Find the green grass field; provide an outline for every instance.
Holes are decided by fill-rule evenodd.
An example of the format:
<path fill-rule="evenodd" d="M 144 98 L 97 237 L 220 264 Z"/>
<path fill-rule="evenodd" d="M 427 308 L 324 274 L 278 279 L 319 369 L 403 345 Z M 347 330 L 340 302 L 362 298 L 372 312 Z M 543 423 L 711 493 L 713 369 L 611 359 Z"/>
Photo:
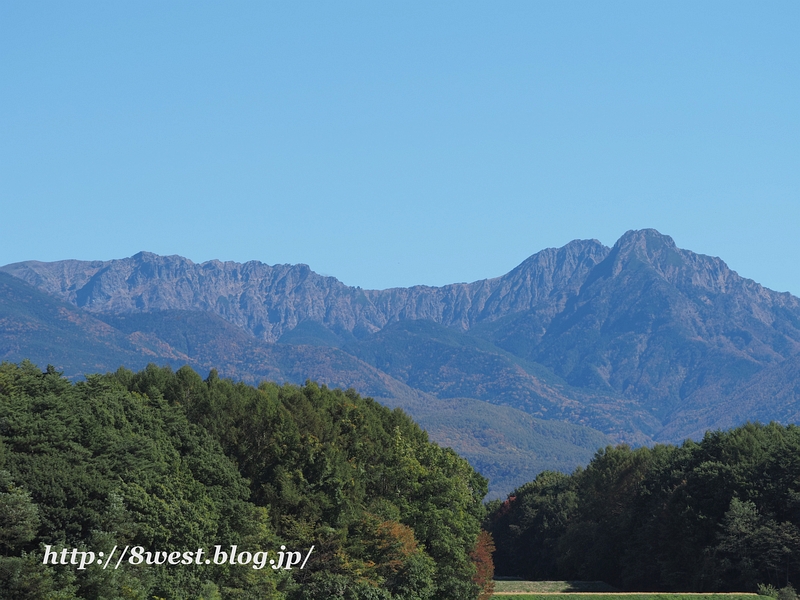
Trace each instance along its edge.
<path fill-rule="evenodd" d="M 739 593 L 728 594 L 668 593 L 626 593 L 617 591 L 612 587 L 602 582 L 560 581 L 541 581 L 495 580 L 495 598 L 506 600 L 581 600 L 577 597 L 591 596 L 583 600 L 743 600 L 754 600 L 757 594 Z"/>

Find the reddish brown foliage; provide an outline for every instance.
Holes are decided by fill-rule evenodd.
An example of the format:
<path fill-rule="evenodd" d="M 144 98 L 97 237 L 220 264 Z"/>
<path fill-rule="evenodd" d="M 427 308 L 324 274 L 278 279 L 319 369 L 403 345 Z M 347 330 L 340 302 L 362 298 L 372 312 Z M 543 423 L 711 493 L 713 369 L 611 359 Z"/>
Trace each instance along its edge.
<path fill-rule="evenodd" d="M 491 534 L 485 530 L 481 530 L 477 539 L 475 547 L 470 556 L 473 563 L 476 567 L 476 573 L 472 579 L 478 586 L 480 590 L 478 600 L 488 600 L 493 595 L 494 589 L 494 583 L 493 579 L 494 571 L 494 567 L 492 555 L 495 550 L 495 546 Z"/>

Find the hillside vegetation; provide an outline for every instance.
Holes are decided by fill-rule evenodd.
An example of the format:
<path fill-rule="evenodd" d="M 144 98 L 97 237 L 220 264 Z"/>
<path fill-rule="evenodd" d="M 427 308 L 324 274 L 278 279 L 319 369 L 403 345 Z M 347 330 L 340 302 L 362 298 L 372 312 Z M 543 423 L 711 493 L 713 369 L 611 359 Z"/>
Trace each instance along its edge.
<path fill-rule="evenodd" d="M 430 598 L 458 600 L 477 597 L 476 568 L 470 556 L 476 548 L 487 483 L 460 456 L 429 442 L 425 433 L 404 414 L 357 395 L 309 383 L 304 386 L 262 384 L 257 388 L 219 378 L 214 370 L 205 381 L 187 366 L 175 372 L 151 366 L 137 373 L 123 369 L 73 384 L 51 368 L 43 372 L 28 362 L 0 366 L 0 598 L 42 598 L 246 598 L 299 600 L 324 598 L 397 600 Z M 237 546 L 240 550 L 277 552 L 282 543 L 289 551 L 314 549 L 304 569 L 282 570 L 225 564 L 123 565 L 117 570 L 41 564 L 45 546 L 109 553 L 114 546 L 141 546 L 151 552 Z"/>
<path fill-rule="evenodd" d="M 537 580 L 599 580 L 629 591 L 756 591 L 759 584 L 780 589 L 800 579 L 800 427 L 749 423 L 733 430 L 708 432 L 702 441 L 633 449 L 625 445 L 601 449 L 587 467 L 569 475 L 546 471 L 513 492 L 504 502 L 494 501 L 486 525 L 496 541 L 495 565 L 497 574 Z"/>

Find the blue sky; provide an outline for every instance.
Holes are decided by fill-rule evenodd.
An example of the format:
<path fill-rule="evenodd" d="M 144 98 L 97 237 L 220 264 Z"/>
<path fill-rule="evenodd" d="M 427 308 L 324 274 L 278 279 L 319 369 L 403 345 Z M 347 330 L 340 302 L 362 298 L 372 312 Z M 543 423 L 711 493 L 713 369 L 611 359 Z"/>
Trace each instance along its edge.
<path fill-rule="evenodd" d="M 192 258 L 308 264 L 317 271 L 366 288 L 449 283 L 502 275 L 534 252 L 579 238 L 595 238 L 610 246 L 625 230 L 652 227 L 672 236 L 680 247 L 723 258 L 733 269 L 774 289 L 800 294 L 800 2 L 345 2 L 293 3 L 27 2 L 0 2 L 0 265 L 27 259 L 119 259 L 143 250 Z"/>

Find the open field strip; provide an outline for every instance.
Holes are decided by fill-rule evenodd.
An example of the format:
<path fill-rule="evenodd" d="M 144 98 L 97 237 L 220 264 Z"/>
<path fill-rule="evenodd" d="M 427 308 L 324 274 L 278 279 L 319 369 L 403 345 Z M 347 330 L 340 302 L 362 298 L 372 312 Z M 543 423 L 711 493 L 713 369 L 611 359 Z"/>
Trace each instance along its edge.
<path fill-rule="evenodd" d="M 758 594 L 744 593 L 674 593 L 652 592 L 648 593 L 640 592 L 616 592 L 612 593 L 592 592 L 538 592 L 534 593 L 524 592 L 501 592 L 494 592 L 493 597 L 501 597 L 505 600 L 553 600 L 558 597 L 568 600 L 577 596 L 591 596 L 593 600 L 617 600 L 622 597 L 626 600 L 747 600 L 752 600 Z"/>
<path fill-rule="evenodd" d="M 599 581 L 531 581 L 500 578 L 494 581 L 495 586 L 493 595 L 505 599 L 533 600 L 537 598 L 544 600 L 558 600 L 559 596 L 564 600 L 575 600 L 574 596 L 591 596 L 593 600 L 614 600 L 620 598 L 627 600 L 753 600 L 757 594 L 747 593 L 678 593 L 656 592 L 621 592 L 606 583 Z"/>
<path fill-rule="evenodd" d="M 619 590 L 602 581 L 561 581 L 557 580 L 543 581 L 533 581 L 500 577 L 494 580 L 495 588 L 495 592 L 520 593 L 565 593 L 584 592 L 607 593 L 619 592 Z"/>

